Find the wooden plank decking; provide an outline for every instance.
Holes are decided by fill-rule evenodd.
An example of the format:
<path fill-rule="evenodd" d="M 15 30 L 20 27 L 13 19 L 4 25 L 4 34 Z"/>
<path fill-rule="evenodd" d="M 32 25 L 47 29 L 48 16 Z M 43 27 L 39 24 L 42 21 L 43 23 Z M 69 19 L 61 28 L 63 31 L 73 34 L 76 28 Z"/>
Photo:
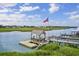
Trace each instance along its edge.
<path fill-rule="evenodd" d="M 37 48 L 43 45 L 49 43 L 47 42 L 39 42 L 31 40 L 26 40 L 24 41 L 20 41 L 20 43 L 18 44 L 20 44 L 27 47 L 32 48 Z"/>
<path fill-rule="evenodd" d="M 20 44 L 30 48 L 34 48 L 38 46 L 37 44 L 31 43 L 31 40 L 27 40 L 25 41 L 20 41 Z"/>

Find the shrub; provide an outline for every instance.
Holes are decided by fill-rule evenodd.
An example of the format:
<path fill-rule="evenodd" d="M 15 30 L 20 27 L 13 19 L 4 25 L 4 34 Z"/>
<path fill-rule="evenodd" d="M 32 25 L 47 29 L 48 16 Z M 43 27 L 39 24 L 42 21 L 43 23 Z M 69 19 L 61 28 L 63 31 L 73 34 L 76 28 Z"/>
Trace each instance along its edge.
<path fill-rule="evenodd" d="M 54 51 L 50 54 L 53 56 L 64 56 L 64 54 L 60 53 L 62 52 L 56 51 Z"/>
<path fill-rule="evenodd" d="M 48 51 L 42 50 L 35 50 L 37 51 L 27 52 L 23 55 L 30 56 L 47 56 L 52 54 Z"/>
<path fill-rule="evenodd" d="M 24 55 L 22 53 L 18 52 L 0 52 L 0 56 L 19 56 Z"/>
<path fill-rule="evenodd" d="M 69 56 L 78 56 L 79 54 L 79 49 L 69 47 L 65 47 L 65 46 L 61 48 L 60 49 L 59 51 L 63 54 Z"/>
<path fill-rule="evenodd" d="M 52 43 L 50 43 L 40 48 L 42 50 L 46 50 L 51 51 L 59 49 L 59 45 Z"/>

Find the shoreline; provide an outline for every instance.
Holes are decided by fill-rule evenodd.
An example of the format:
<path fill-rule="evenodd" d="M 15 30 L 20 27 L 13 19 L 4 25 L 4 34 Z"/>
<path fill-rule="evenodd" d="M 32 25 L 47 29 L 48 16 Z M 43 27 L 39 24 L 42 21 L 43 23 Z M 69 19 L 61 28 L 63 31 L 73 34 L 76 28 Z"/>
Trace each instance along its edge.
<path fill-rule="evenodd" d="M 25 27 L 21 28 L 0 28 L 0 32 L 9 32 L 16 31 L 27 32 L 31 32 L 33 30 L 41 30 L 48 31 L 55 30 L 59 30 L 68 29 L 72 27 L 61 27 L 63 28 L 59 27 L 54 27 L 50 28 L 50 27 L 45 28 L 41 27 L 40 28 L 36 27 L 37 28 L 33 27 L 35 28 L 29 27 L 31 28 Z"/>

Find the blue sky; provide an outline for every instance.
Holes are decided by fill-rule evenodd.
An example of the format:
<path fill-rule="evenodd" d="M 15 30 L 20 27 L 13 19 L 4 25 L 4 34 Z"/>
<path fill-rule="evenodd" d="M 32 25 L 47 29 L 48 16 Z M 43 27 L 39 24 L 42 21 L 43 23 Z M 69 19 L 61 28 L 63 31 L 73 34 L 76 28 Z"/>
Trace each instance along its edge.
<path fill-rule="evenodd" d="M 79 4 L 75 3 L 56 3 L 58 4 L 54 3 L 0 3 L 0 25 L 20 25 L 35 26 L 45 26 L 49 25 L 54 26 L 79 26 Z M 48 16 L 49 22 L 47 23 L 43 23 L 43 22 Z"/>

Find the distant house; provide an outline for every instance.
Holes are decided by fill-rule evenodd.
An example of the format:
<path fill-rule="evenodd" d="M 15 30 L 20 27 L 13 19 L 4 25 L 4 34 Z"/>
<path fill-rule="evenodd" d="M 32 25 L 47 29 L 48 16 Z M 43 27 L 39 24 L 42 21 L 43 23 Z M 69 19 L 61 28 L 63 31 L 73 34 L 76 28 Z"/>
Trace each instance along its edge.
<path fill-rule="evenodd" d="M 44 42 L 46 38 L 46 34 L 44 30 L 33 30 L 31 34 L 31 40 L 35 41 L 36 42 Z"/>

